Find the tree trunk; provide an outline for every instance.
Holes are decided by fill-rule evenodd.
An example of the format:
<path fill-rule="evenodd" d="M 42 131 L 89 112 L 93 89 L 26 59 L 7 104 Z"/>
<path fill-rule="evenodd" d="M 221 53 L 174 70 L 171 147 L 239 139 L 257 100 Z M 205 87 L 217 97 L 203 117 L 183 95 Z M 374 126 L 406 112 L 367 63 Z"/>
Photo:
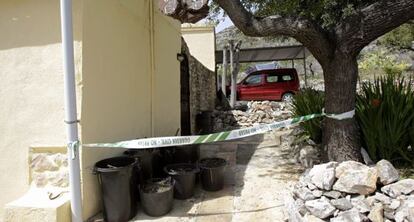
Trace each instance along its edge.
<path fill-rule="evenodd" d="M 326 100 L 325 105 L 325 112 L 331 114 L 338 114 L 350 111 L 355 109 L 356 95 L 356 88 L 358 72 L 357 57 L 341 52 L 336 52 L 333 58 L 325 63 L 324 68 Z M 348 160 L 353 160 L 360 161 L 361 159 L 358 125 L 355 118 L 343 120 L 337 120 L 329 118 L 325 118 L 323 125 L 323 144 L 329 161 L 336 161 L 340 162 Z"/>

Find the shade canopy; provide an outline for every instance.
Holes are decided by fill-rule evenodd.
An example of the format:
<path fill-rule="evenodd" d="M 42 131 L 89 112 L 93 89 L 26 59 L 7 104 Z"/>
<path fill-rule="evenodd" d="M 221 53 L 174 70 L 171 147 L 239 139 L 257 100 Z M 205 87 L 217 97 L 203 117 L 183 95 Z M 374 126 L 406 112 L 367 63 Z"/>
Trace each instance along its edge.
<path fill-rule="evenodd" d="M 240 49 L 240 53 L 239 62 L 241 63 L 256 62 L 277 61 L 290 60 L 303 59 L 311 53 L 302 45 L 298 45 L 296 46 L 288 46 L 274 47 L 258 48 L 254 48 Z M 219 50 L 215 52 L 216 60 L 216 64 L 223 64 L 223 50 Z"/>

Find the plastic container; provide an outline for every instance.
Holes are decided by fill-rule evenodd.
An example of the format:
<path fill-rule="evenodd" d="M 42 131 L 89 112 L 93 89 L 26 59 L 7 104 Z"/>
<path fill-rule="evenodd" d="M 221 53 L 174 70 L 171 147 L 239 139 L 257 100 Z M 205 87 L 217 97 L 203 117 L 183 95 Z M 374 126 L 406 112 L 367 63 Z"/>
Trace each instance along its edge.
<path fill-rule="evenodd" d="M 164 169 L 165 172 L 169 175 L 170 175 L 174 182 L 174 196 L 176 199 L 180 199 L 182 200 L 187 199 L 193 196 L 194 194 L 196 180 L 196 176 L 199 171 L 198 167 L 194 164 L 183 163 L 181 164 L 175 164 L 167 165 Z"/>
<path fill-rule="evenodd" d="M 147 181 L 141 186 L 139 190 L 142 207 L 145 213 L 150 216 L 157 217 L 162 216 L 170 212 L 173 206 L 173 202 L 174 190 L 173 188 L 174 184 L 173 180 L 169 177 L 167 178 L 161 178 L 163 179 L 157 178 L 151 179 Z"/>
<path fill-rule="evenodd" d="M 219 158 L 206 158 L 199 161 L 200 173 L 200 178 L 202 186 L 203 189 L 207 191 L 218 191 L 224 188 L 224 174 L 225 166 L 227 165 L 227 161 L 225 159 Z"/>
<path fill-rule="evenodd" d="M 137 200 L 136 199 L 138 190 L 136 174 L 137 170 L 138 162 L 136 159 L 128 157 L 117 157 L 113 158 L 105 159 L 96 163 L 94 169 L 94 173 L 97 174 L 101 189 L 103 205 L 103 213 L 105 221 L 110 222 L 121 222 L 130 220 L 136 215 L 137 205 L 136 206 Z"/>
<path fill-rule="evenodd" d="M 132 149 L 124 152 L 124 154 L 130 157 L 137 159 L 139 162 L 141 171 L 140 176 L 143 180 L 147 180 L 153 178 L 159 161 L 160 151 L 157 149 Z"/>

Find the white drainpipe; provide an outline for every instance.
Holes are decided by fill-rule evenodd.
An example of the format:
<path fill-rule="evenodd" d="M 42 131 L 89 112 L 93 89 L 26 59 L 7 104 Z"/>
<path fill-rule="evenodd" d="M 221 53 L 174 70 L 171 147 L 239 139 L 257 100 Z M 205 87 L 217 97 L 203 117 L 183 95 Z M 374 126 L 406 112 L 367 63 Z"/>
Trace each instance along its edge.
<path fill-rule="evenodd" d="M 72 222 L 82 222 L 82 209 L 80 175 L 79 150 L 79 144 L 77 122 L 76 89 L 74 59 L 73 34 L 72 13 L 72 0 L 60 0 L 61 6 L 61 25 L 62 39 L 63 57 L 64 79 L 65 119 L 67 126 L 68 154 L 69 172 L 70 190 L 71 204 Z"/>

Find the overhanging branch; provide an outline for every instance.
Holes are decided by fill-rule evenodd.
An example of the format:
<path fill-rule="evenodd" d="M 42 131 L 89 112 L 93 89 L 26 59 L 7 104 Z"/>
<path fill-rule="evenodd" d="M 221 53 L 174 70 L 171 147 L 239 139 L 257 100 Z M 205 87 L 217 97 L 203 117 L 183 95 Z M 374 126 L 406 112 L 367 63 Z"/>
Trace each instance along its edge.
<path fill-rule="evenodd" d="M 414 18 L 414 0 L 379 0 L 379 1 L 359 10 L 359 15 L 348 19 L 338 26 L 337 33 L 339 45 L 346 47 L 346 50 L 352 53 L 358 53 L 364 47 L 374 40 L 392 30 Z"/>

